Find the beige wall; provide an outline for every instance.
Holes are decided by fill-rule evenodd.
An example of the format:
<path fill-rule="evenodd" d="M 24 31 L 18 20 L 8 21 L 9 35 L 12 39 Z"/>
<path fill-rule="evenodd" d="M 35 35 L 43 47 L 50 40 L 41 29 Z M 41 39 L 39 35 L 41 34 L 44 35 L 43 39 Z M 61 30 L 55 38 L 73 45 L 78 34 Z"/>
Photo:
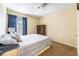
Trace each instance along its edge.
<path fill-rule="evenodd" d="M 27 28 L 27 34 L 32 34 L 36 33 L 37 29 L 36 31 L 36 28 L 39 20 L 40 19 L 33 16 L 28 16 L 27 25 L 28 25 Z"/>
<path fill-rule="evenodd" d="M 46 31 L 48 36 L 50 36 L 52 40 L 62 43 L 68 45 L 75 47 L 77 46 L 77 42 L 75 41 L 77 41 L 76 34 L 77 36 L 76 29 L 76 4 L 73 4 L 72 7 L 67 8 L 63 9 L 53 12 L 50 14 L 40 19 L 40 23 L 38 24 L 45 24 L 47 27 Z"/>
<path fill-rule="evenodd" d="M 0 2 L 0 36 L 4 34 L 5 33 L 6 25 L 6 9 Z"/>
<path fill-rule="evenodd" d="M 77 12 L 77 36 L 78 34 L 77 40 L 78 38 L 77 42 L 78 46 L 76 47 L 78 47 L 77 52 L 78 50 L 78 57 L 79 55 L 79 9 Z"/>

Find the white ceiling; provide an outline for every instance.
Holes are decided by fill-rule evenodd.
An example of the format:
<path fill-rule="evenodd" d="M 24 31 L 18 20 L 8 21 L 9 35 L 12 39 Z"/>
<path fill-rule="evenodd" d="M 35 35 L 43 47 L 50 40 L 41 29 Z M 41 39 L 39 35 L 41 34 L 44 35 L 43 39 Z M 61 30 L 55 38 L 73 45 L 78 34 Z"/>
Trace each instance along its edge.
<path fill-rule="evenodd" d="M 71 3 L 48 3 L 45 7 L 41 7 L 43 3 L 6 3 L 2 5 L 6 6 L 5 7 L 9 8 L 22 13 L 29 14 L 36 16 L 43 16 L 47 15 L 47 14 L 55 11 L 61 9 L 59 10 L 66 8 L 72 7 L 73 4 Z M 39 7 L 41 8 L 38 8 Z"/>

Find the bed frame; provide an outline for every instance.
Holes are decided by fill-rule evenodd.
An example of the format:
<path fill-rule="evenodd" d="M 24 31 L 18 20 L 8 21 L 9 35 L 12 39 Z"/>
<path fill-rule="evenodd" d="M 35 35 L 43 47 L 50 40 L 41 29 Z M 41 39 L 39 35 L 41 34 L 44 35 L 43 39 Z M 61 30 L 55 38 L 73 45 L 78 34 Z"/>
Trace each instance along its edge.
<path fill-rule="evenodd" d="M 14 50 L 9 51 L 3 54 L 2 56 L 19 56 L 19 53 L 21 53 L 18 49 L 14 49 Z M 47 47 L 35 55 L 38 56 L 44 52 L 51 47 L 49 46 Z"/>

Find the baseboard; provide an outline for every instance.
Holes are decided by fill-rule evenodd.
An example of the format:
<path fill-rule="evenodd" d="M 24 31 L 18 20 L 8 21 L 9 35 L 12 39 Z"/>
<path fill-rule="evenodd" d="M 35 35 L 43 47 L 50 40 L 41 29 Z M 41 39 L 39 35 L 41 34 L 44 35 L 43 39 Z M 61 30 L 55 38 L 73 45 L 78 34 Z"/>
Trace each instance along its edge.
<path fill-rule="evenodd" d="M 60 42 L 54 41 L 55 42 L 68 46 L 73 48 L 77 49 L 77 47 L 75 47 L 65 44 Z M 53 42 L 53 41 L 52 40 L 52 42 Z"/>

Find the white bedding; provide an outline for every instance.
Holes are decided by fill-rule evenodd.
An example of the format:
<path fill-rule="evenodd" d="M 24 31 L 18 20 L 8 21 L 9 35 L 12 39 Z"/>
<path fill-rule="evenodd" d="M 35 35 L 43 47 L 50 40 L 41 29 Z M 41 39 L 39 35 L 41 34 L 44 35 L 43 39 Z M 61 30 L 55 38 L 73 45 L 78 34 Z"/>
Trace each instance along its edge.
<path fill-rule="evenodd" d="M 20 54 L 18 55 L 27 56 L 32 56 L 36 55 L 42 50 L 47 47 L 51 45 L 51 41 L 49 37 L 47 36 L 45 36 L 37 34 L 32 34 L 28 35 L 25 35 L 21 36 L 21 40 L 22 38 L 23 42 L 17 43 L 20 45 L 19 52 Z"/>

